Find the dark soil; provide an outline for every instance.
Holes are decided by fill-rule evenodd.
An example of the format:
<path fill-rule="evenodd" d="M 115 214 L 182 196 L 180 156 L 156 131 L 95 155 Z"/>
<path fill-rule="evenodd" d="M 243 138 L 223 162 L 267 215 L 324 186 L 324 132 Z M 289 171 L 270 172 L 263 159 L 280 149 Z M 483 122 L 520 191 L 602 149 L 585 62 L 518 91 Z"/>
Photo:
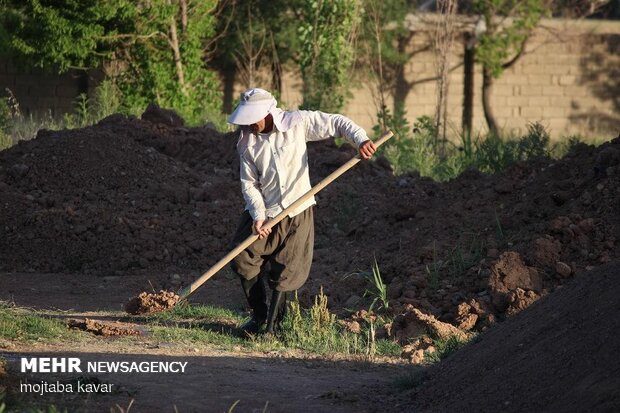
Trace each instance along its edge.
<path fill-rule="evenodd" d="M 406 320 L 437 319 L 467 332 L 483 332 L 482 339 L 430 371 L 427 381 L 398 402 L 405 411 L 609 411 L 618 409 L 618 278 L 620 248 L 620 137 L 600 146 L 576 145 L 563 160 L 541 159 L 518 163 L 499 174 L 485 175 L 471 169 L 448 183 L 438 183 L 414 173 L 395 177 L 384 157 L 361 163 L 318 194 L 314 264 L 309 281 L 300 291 L 301 303 L 308 306 L 322 285 L 332 309 L 346 314 L 346 308 L 367 308 L 370 299 L 363 295 L 370 285 L 365 276 L 375 258 L 388 288 L 389 308 L 397 321 L 389 334 L 405 344 L 421 332 Z M 131 277 L 170 273 L 156 288 L 176 290 L 200 275 L 229 251 L 229 244 L 243 206 L 239 183 L 235 133 L 223 134 L 207 127 L 187 128 L 174 115 L 152 106 L 142 120 L 114 115 L 93 126 L 77 130 L 41 131 L 36 139 L 23 142 L 0 153 L 0 272 L 41 273 L 101 278 L 103 291 L 119 291 L 106 284 L 123 282 Z M 316 184 L 354 155 L 353 148 L 323 142 L 308 145 L 311 179 Z M 169 308 L 177 304 L 173 296 L 152 297 L 135 298 L 126 310 L 136 314 Z M 47 287 L 39 286 L 21 294 L 41 295 Z M 81 293 L 80 283 L 72 278 L 71 294 Z"/>
<path fill-rule="evenodd" d="M 526 411 L 565 412 L 616 412 L 620 410 L 620 316 L 620 264 L 616 262 L 582 274 L 570 283 L 536 303 L 526 310 L 482 334 L 479 340 L 457 352 L 441 363 L 429 369 L 424 382 L 412 391 L 401 397 L 403 411 L 428 412 L 522 412 Z"/>

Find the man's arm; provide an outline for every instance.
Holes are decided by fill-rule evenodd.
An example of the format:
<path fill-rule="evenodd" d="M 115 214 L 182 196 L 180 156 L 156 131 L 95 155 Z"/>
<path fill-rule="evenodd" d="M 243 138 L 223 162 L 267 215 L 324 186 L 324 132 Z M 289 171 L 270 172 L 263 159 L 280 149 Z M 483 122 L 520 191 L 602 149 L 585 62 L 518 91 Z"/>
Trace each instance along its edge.
<path fill-rule="evenodd" d="M 258 177 L 258 172 L 256 166 L 242 154 L 240 156 L 240 178 L 242 189 L 242 193 L 250 214 L 254 222 L 254 229 L 261 239 L 267 236 L 271 231 L 271 229 L 266 230 L 261 228 L 267 219 L 266 215 L 266 211 Z"/>
<path fill-rule="evenodd" d="M 345 116 L 338 114 L 330 114 L 318 111 L 304 111 L 303 114 L 305 118 L 307 128 L 306 131 L 306 141 L 314 141 L 326 139 L 330 137 L 342 137 L 358 149 L 361 159 L 370 159 L 376 150 L 374 143 L 370 141 L 364 129 Z"/>

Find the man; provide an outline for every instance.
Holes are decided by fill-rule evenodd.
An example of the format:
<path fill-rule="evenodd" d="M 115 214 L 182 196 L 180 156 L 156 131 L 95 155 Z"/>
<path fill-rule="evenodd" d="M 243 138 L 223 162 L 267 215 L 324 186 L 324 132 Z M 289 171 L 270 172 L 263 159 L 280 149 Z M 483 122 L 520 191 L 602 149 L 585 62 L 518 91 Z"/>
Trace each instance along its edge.
<path fill-rule="evenodd" d="M 306 142 L 340 136 L 356 146 L 362 159 L 369 159 L 377 149 L 363 129 L 344 116 L 316 111 L 298 111 L 290 112 L 277 108 L 276 99 L 267 91 L 257 88 L 251 88 L 242 93 L 240 103 L 228 119 L 229 123 L 241 126 L 237 148 L 240 158 L 240 178 L 246 206 L 233 241 L 236 246 L 253 233 L 258 234 L 260 238 L 232 261 L 232 268 L 240 277 L 244 293 L 253 312 L 252 318 L 241 327 L 246 333 L 258 333 L 266 323 L 268 333 L 273 333 L 277 322 L 281 320 L 286 301 L 286 292 L 300 288 L 308 278 L 312 260 L 314 237 L 313 206 L 316 202 L 314 196 L 270 229 L 264 228 L 265 223 L 276 216 L 311 189 L 308 168 Z M 269 308 L 263 275 L 267 276 L 269 285 L 273 291 Z"/>

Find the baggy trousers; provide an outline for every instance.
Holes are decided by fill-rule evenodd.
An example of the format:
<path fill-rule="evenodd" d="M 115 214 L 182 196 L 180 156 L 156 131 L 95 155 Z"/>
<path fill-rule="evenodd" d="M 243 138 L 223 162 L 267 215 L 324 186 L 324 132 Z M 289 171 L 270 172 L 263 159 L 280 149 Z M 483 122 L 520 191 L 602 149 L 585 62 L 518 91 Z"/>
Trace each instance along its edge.
<path fill-rule="evenodd" d="M 270 263 L 270 268 L 267 274 L 270 287 L 275 290 L 285 292 L 299 289 L 306 281 L 309 275 L 313 255 L 314 235 L 313 206 L 293 217 L 286 217 L 272 228 L 271 234 L 263 239 L 259 239 L 233 259 L 231 266 L 234 272 L 246 280 L 251 280 L 260 275 L 266 264 Z M 252 234 L 253 220 L 247 209 L 241 216 L 238 228 L 233 239 L 233 246 L 238 245 Z"/>

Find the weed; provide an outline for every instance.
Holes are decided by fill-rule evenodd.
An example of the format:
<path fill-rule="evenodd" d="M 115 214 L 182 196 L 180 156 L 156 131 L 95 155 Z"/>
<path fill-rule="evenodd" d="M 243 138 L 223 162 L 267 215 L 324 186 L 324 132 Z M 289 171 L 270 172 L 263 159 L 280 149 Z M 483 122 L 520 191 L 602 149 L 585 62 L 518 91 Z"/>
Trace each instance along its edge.
<path fill-rule="evenodd" d="M 431 264 L 425 266 L 425 269 L 427 277 L 427 288 L 431 291 L 435 291 L 439 289 L 440 283 L 440 271 L 442 268 L 442 263 L 437 258 L 436 244 L 433 241 L 433 259 Z"/>
<path fill-rule="evenodd" d="M 425 358 L 427 362 L 434 363 L 439 362 L 455 352 L 473 339 L 471 338 L 465 340 L 461 340 L 455 336 L 452 336 L 447 339 L 433 339 L 433 345 L 437 351 L 431 353 L 425 352 Z"/>
<path fill-rule="evenodd" d="M 462 248 L 460 241 L 450 252 L 450 256 L 446 264 L 450 266 L 450 276 L 454 278 L 464 273 L 481 259 L 483 255 L 483 246 L 476 236 L 474 236 L 468 248 Z"/>
<path fill-rule="evenodd" d="M 370 296 L 373 299 L 369 307 L 369 312 L 372 312 L 376 304 L 378 304 L 377 310 L 385 309 L 389 309 L 389 301 L 387 295 L 387 287 L 382 278 L 378 264 L 375 258 L 371 268 L 371 272 L 366 275 L 372 285 L 371 289 L 367 289 L 364 293 L 364 297 Z"/>
<path fill-rule="evenodd" d="M 371 358 L 376 354 L 387 355 L 400 354 L 400 347 L 396 352 L 393 344 L 385 340 L 376 340 L 374 332 L 375 324 L 369 324 L 361 334 L 355 334 L 345 330 L 337 321 L 335 315 L 330 313 L 327 304 L 327 299 L 322 290 L 316 298 L 313 305 L 308 311 L 301 308 L 297 299 L 291 301 L 286 315 L 282 323 L 282 328 L 277 337 L 284 346 L 322 354 L 329 353 L 340 353 L 365 355 Z"/>

